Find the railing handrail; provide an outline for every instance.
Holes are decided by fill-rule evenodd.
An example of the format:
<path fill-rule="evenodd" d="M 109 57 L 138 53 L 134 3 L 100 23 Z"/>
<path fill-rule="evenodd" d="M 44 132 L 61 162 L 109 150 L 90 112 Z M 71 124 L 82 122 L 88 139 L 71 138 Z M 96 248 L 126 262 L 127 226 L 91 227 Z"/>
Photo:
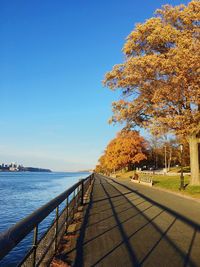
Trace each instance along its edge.
<path fill-rule="evenodd" d="M 85 181 L 90 177 L 90 174 L 87 178 L 83 179 L 72 186 L 56 197 L 36 210 L 34 211 L 29 215 L 2 233 L 0 233 L 0 260 L 6 255 L 26 236 L 42 221 L 59 205 L 77 188 Z"/>

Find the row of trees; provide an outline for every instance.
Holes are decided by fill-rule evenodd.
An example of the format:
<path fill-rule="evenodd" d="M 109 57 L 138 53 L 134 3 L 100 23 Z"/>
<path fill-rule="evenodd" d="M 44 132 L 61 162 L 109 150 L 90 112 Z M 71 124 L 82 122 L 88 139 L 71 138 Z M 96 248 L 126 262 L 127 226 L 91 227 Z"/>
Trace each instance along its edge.
<path fill-rule="evenodd" d="M 143 137 L 137 131 L 127 130 L 121 130 L 114 139 L 110 141 L 100 159 L 95 171 L 104 173 L 109 174 L 123 169 L 132 170 L 137 167 L 150 169 L 148 168 L 158 169 L 165 168 L 169 171 L 171 166 L 180 165 L 181 161 L 181 154 L 179 145 L 181 141 L 184 145 L 182 161 L 184 167 L 189 165 L 189 146 L 185 140 L 178 140 L 174 138 L 167 138 L 166 136 L 163 138 L 159 138 L 155 136 L 150 137 L 148 141 Z"/>
<path fill-rule="evenodd" d="M 178 137 L 185 138 L 189 144 L 190 152 L 191 178 L 191 184 L 196 185 L 200 185 L 199 170 L 198 144 L 200 141 L 200 52 L 200 32 L 199 28 L 200 14 L 200 1 L 195 0 L 190 2 L 187 6 L 183 5 L 174 7 L 167 5 L 156 11 L 155 17 L 151 18 L 142 24 L 137 24 L 135 28 L 128 37 L 123 49 L 125 56 L 124 62 L 114 66 L 112 70 L 105 75 L 104 85 L 113 90 L 119 90 L 123 93 L 120 100 L 113 103 L 113 116 L 110 122 L 117 123 L 115 122 L 125 123 L 127 128 L 130 129 L 137 126 L 149 129 L 154 133 L 162 135 L 168 133 L 172 133 Z"/>
<path fill-rule="evenodd" d="M 99 163 L 96 167 L 96 172 L 108 173 L 112 173 L 118 170 L 119 170 L 123 169 L 127 167 L 130 170 L 138 163 L 145 159 L 146 159 L 146 149 L 147 145 L 145 139 L 139 135 L 140 134 L 136 131 L 128 131 L 124 130 L 117 134 L 116 138 L 112 139 L 111 141 L 106 148 L 103 155 L 99 158 Z"/>
<path fill-rule="evenodd" d="M 185 166 L 189 166 L 190 164 L 189 150 L 189 146 L 186 140 L 185 139 L 181 139 L 181 140 L 174 137 L 171 137 L 165 136 L 158 138 L 157 136 L 153 136 L 149 139 L 148 154 L 148 164 L 152 165 L 155 169 L 166 168 L 168 172 L 169 170 L 170 172 L 170 168 L 181 164 L 181 155 L 180 144 L 184 145 L 183 146 L 182 161 L 182 165 Z"/>

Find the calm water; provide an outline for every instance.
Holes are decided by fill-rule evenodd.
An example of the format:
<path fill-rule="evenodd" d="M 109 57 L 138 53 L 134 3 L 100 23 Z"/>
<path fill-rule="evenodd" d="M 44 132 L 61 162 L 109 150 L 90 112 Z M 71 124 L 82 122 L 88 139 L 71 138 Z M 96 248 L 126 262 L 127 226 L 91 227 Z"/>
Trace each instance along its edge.
<path fill-rule="evenodd" d="M 90 173 L 32 173 L 28 172 L 22 173 L 18 173 L 0 172 L 0 232 L 2 232 L 26 216 L 64 191 L 79 180 L 81 178 L 87 177 Z M 7 256 L 4 260 L 0 261 L 0 267 L 7 267 L 16 266 L 17 262 L 21 259 L 28 247 L 30 247 L 32 239 L 32 235 L 29 235 L 24 241 L 20 243 L 14 251 Z M 40 234 L 45 231 L 46 227 L 50 224 L 53 218 L 54 214 L 52 214 L 41 224 L 40 229 Z"/>

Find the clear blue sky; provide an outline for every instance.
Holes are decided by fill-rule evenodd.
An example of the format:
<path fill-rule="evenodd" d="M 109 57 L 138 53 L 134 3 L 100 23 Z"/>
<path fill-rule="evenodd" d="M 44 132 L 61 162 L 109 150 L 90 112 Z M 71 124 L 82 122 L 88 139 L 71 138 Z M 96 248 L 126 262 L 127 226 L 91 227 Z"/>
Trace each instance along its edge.
<path fill-rule="evenodd" d="M 188 3 L 188 1 L 170 0 L 147 1 L 143 0 L 37 0 L 0 0 L 0 7 L 0 140 L 0 162 L 14 162 L 21 163 L 27 166 L 38 166 L 50 168 L 54 170 L 76 170 L 94 167 L 98 158 L 107 144 L 115 135 L 120 128 L 111 126 L 106 122 L 111 115 L 111 102 L 118 99 L 118 95 L 103 87 L 101 82 L 105 73 L 111 69 L 113 65 L 122 62 L 123 58 L 122 49 L 125 39 L 134 27 L 135 23 L 144 21 L 153 15 L 154 10 L 162 5 L 168 3 L 175 5 L 182 3 Z"/>

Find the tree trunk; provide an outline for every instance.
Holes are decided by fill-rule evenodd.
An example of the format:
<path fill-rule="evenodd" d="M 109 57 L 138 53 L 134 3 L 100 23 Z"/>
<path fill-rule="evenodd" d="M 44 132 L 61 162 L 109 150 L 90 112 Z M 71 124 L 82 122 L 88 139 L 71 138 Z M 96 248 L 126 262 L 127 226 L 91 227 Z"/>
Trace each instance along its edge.
<path fill-rule="evenodd" d="M 169 153 L 168 166 L 168 173 L 170 171 L 171 163 L 172 155 L 172 151 L 171 147 Z"/>
<path fill-rule="evenodd" d="M 190 159 L 191 177 L 191 185 L 200 185 L 199 168 L 199 160 L 198 149 L 198 145 L 199 137 L 198 139 L 196 135 L 191 135 L 189 138 L 190 155 Z"/>
<path fill-rule="evenodd" d="M 128 171 L 132 171 L 132 164 L 130 163 L 128 163 Z"/>

